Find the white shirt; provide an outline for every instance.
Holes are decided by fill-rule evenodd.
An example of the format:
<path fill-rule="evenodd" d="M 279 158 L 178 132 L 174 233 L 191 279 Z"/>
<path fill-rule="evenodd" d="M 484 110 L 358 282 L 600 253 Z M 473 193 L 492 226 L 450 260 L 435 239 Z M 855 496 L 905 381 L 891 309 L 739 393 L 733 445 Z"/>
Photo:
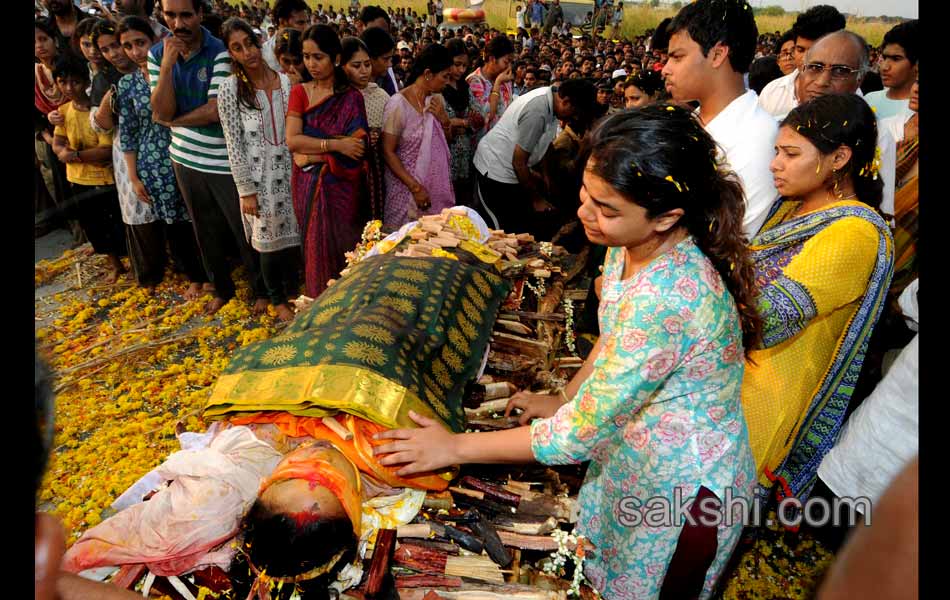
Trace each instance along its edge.
<path fill-rule="evenodd" d="M 515 149 L 519 139 L 519 123 L 526 106 L 536 98 L 546 97 L 548 123 L 533 148 L 523 148 L 531 151 L 528 161 L 529 168 L 536 165 L 544 155 L 556 135 L 559 122 L 554 114 L 553 103 L 553 95 L 550 87 L 540 87 L 514 99 L 504 112 L 499 120 L 478 144 L 473 162 L 478 172 L 497 182 L 517 185 L 519 181 L 512 163 Z M 537 104 L 532 104 L 532 109 L 538 109 Z"/>
<path fill-rule="evenodd" d="M 516 23 L 518 28 L 525 28 L 524 13 L 523 9 L 522 11 L 518 11 L 516 15 Z"/>
<path fill-rule="evenodd" d="M 908 108 L 891 117 L 879 119 L 878 124 L 879 128 L 887 130 L 893 138 L 896 144 L 902 142 L 904 138 L 904 125 L 912 118 L 915 113 Z"/>
<path fill-rule="evenodd" d="M 865 97 L 866 102 L 875 110 L 876 116 L 880 119 L 886 119 L 900 114 L 909 108 L 909 98 L 901 100 L 892 100 L 886 96 L 887 89 L 869 93 Z"/>
<path fill-rule="evenodd" d="M 880 177 L 883 184 L 882 200 L 880 208 L 882 212 L 888 215 L 894 215 L 894 203 L 896 172 L 896 140 L 887 127 L 883 125 L 881 119 L 877 119 L 878 137 L 877 144 L 881 151 Z M 894 220 L 890 219 L 892 226 Z"/>
<path fill-rule="evenodd" d="M 774 145 L 778 129 L 776 121 L 759 105 L 756 93 L 752 90 L 747 90 L 744 94 L 736 98 L 711 121 L 706 125 L 706 129 L 720 147 L 720 156 L 727 167 L 738 175 L 746 197 L 746 211 L 743 223 L 743 228 L 748 239 L 752 239 L 764 222 L 772 205 L 779 196 L 769 167 L 774 155 Z"/>
<path fill-rule="evenodd" d="M 799 73 L 797 69 L 786 75 L 770 82 L 763 88 L 758 100 L 760 106 L 767 112 L 777 119 L 783 119 L 794 108 L 799 104 L 795 91 L 795 83 Z"/>
<path fill-rule="evenodd" d="M 819 478 L 839 497 L 868 497 L 872 503 L 877 501 L 894 478 L 918 452 L 919 401 L 918 396 L 918 371 L 919 359 L 918 336 L 915 336 L 903 350 L 871 394 L 852 414 L 844 425 L 835 445 L 824 458 L 818 470 Z M 918 280 L 914 280 L 901 295 L 899 301 L 904 314 L 916 323 L 918 317 L 917 304 Z"/>
<path fill-rule="evenodd" d="M 275 49 L 278 33 L 275 32 L 275 35 L 262 44 L 261 53 L 263 58 L 269 67 L 279 73 L 282 71 L 281 67 L 275 53 Z"/>

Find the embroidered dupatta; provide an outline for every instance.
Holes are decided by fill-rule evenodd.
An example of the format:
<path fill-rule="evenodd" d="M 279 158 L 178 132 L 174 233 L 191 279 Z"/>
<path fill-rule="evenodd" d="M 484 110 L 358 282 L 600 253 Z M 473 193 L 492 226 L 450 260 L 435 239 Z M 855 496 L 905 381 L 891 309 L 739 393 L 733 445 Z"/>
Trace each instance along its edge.
<path fill-rule="evenodd" d="M 846 205 L 813 212 L 777 225 L 759 233 L 754 239 L 751 248 L 753 259 L 757 265 L 768 264 L 787 265 L 800 251 L 805 242 L 836 221 L 848 217 L 859 217 L 874 224 L 879 234 L 877 257 L 859 307 L 839 338 L 832 363 L 825 372 L 817 392 L 810 403 L 787 456 L 774 472 L 766 471 L 768 478 L 781 484 L 780 496 L 792 496 L 805 500 L 815 482 L 818 465 L 836 441 L 863 364 L 871 333 L 884 307 L 893 271 L 893 243 L 888 225 L 878 213 L 866 206 Z M 816 303 L 806 288 L 789 278 L 778 276 L 764 287 L 760 305 L 766 318 L 765 328 L 786 339 L 800 331 L 818 314 Z M 766 223 L 777 213 L 785 201 L 775 202 Z M 778 341 L 765 335 L 765 346 L 771 346 Z"/>

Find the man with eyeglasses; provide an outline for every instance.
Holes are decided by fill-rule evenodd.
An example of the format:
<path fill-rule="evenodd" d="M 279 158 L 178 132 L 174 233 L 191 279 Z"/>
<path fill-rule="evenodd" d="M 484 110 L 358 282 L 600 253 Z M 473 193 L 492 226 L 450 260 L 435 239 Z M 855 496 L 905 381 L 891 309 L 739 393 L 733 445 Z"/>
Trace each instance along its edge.
<path fill-rule="evenodd" d="M 722 151 L 722 156 L 741 181 L 747 199 L 743 227 L 748 239 L 752 238 L 764 222 L 773 203 L 778 197 L 769 168 L 778 127 L 773 118 L 758 106 L 756 92 L 746 89 L 744 78 L 753 59 L 758 34 L 752 11 L 745 1 L 724 3 L 718 0 L 699 0 L 683 7 L 669 25 L 668 60 L 662 71 L 667 90 L 677 103 L 697 101 L 701 104 L 696 114 Z"/>
<path fill-rule="evenodd" d="M 771 82 L 764 87 L 759 97 L 759 105 L 778 119 L 784 118 L 799 102 L 796 93 L 796 83 L 801 65 L 805 54 L 817 40 L 830 33 L 844 29 L 846 25 L 845 17 L 834 7 L 827 5 L 818 5 L 799 15 L 793 26 L 795 41 L 792 49 L 795 68 L 792 72 Z"/>
<path fill-rule="evenodd" d="M 917 56 L 918 20 L 912 20 L 898 24 L 886 33 L 883 40 L 880 63 L 880 75 L 885 89 L 867 94 L 865 98 L 868 103 L 875 111 L 879 119 L 891 117 L 907 113 L 912 89 L 917 77 Z"/>
<path fill-rule="evenodd" d="M 866 41 L 860 36 L 844 29 L 827 35 L 816 42 L 807 52 L 796 82 L 796 96 L 802 104 L 825 94 L 860 94 L 860 86 L 863 78 L 869 69 L 869 57 Z M 878 144 L 881 154 L 880 176 L 884 185 L 881 211 L 889 217 L 893 215 L 896 159 L 896 142 L 886 127 L 882 127 L 878 116 Z M 779 118 L 784 119 L 784 113 Z"/>

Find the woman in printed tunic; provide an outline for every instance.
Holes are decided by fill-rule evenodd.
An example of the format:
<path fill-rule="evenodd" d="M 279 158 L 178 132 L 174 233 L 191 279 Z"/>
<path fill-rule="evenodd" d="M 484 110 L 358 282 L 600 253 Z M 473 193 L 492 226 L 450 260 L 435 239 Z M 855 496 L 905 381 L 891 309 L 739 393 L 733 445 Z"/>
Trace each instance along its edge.
<path fill-rule="evenodd" d="M 222 25 L 222 38 L 228 49 L 235 73 L 223 82 L 219 91 L 218 108 L 227 145 L 232 174 L 240 196 L 245 230 L 253 248 L 260 252 L 262 274 L 271 305 L 275 307 L 279 320 L 288 321 L 295 315 L 286 302 L 297 295 L 299 286 L 298 272 L 300 236 L 291 195 L 291 156 L 285 131 L 291 84 L 287 76 L 273 71 L 262 58 L 259 40 L 249 25 L 241 19 L 231 18 Z"/>
<path fill-rule="evenodd" d="M 498 432 L 453 434 L 421 415 L 413 418 L 422 428 L 397 430 L 379 436 L 394 441 L 377 449 L 383 465 L 406 464 L 398 473 L 404 475 L 458 463 L 539 461 L 548 464 L 591 462 L 578 498 L 582 512 L 575 531 L 595 546 L 586 555 L 583 574 L 607 598 L 709 597 L 738 540 L 744 520 L 726 498 L 749 497 L 755 472 L 740 400 L 744 349 L 754 347 L 760 324 L 754 308 L 753 266 L 742 235 L 743 193 L 733 175 L 718 171 L 715 143 L 689 111 L 673 106 L 652 106 L 607 117 L 593 132 L 586 155 L 579 216 L 590 242 L 608 246 L 599 313 L 601 336 L 578 375 L 554 396 L 521 392 L 512 398 L 506 412 L 524 408 L 520 421 L 531 425 Z M 688 513 L 723 517 L 712 523 L 684 520 L 674 513 L 659 528 L 643 520 L 657 502 L 672 507 L 678 497 L 695 500 Z"/>

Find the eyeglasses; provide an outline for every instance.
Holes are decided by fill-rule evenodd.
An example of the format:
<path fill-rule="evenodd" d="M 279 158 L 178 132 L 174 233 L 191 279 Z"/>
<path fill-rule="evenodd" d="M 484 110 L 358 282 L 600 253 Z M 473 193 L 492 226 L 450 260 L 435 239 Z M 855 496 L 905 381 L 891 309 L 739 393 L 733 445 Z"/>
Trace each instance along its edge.
<path fill-rule="evenodd" d="M 861 69 L 851 68 L 845 65 L 825 65 L 822 63 L 807 63 L 802 65 L 802 72 L 814 77 L 819 77 L 825 70 L 830 70 L 832 80 L 846 80 L 861 72 Z"/>
<path fill-rule="evenodd" d="M 779 59 L 780 58 L 789 59 L 794 57 L 794 51 L 783 51 L 778 54 Z"/>

